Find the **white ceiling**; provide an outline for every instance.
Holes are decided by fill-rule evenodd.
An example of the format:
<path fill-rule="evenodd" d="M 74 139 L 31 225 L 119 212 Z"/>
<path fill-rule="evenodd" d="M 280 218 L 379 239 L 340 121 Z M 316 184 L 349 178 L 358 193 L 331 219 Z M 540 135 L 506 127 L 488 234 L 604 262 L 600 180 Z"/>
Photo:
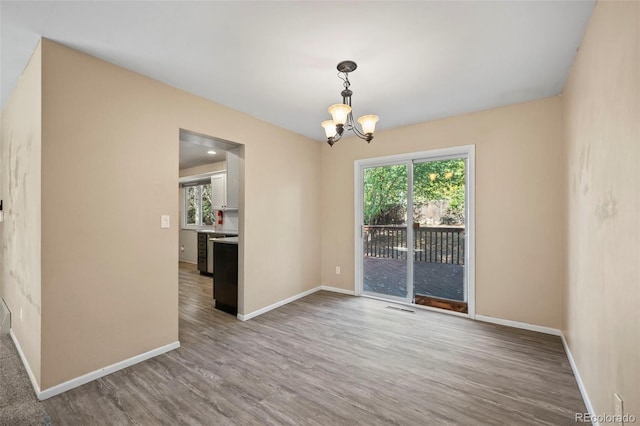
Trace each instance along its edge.
<path fill-rule="evenodd" d="M 347 58 L 357 61 L 359 68 L 350 76 L 355 116 L 373 113 L 380 116 L 378 130 L 555 95 L 560 93 L 592 11 L 594 0 L 577 1 L 540 1 L 340 2 L 318 1 L 279 2 L 271 1 L 114 1 L 0 2 L 1 100 L 3 106 L 41 35 L 45 37 L 318 140 L 325 138 L 319 123 L 328 117 L 327 106 L 340 101 L 341 82 L 336 76 L 335 64 Z"/>
<path fill-rule="evenodd" d="M 180 132 L 180 147 L 179 170 L 226 160 L 226 151 L 232 149 L 236 148 L 241 145 L 230 142 L 186 131 L 181 129 Z M 216 154 L 209 154 L 210 150 Z"/>

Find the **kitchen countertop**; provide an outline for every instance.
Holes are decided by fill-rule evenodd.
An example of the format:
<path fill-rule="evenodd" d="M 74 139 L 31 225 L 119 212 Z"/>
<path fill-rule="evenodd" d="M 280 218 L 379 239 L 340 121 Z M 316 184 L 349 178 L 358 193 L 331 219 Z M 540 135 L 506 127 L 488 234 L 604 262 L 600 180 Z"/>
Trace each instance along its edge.
<path fill-rule="evenodd" d="M 237 236 L 239 232 L 235 231 L 217 230 L 204 229 L 202 230 L 195 230 L 200 233 L 214 234 L 218 234 L 230 236 Z"/>
<path fill-rule="evenodd" d="M 238 244 L 238 237 L 236 236 L 232 237 L 216 238 L 210 238 L 210 241 L 212 241 L 215 243 L 237 244 Z"/>

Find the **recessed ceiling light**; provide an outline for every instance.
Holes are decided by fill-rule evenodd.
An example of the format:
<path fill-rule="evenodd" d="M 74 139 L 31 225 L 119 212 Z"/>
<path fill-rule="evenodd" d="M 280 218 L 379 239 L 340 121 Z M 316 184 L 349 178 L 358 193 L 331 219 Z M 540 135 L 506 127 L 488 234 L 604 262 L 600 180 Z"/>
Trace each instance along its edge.
<path fill-rule="evenodd" d="M 206 153 L 212 155 L 216 154 L 216 152 L 212 150 L 210 150 Z"/>

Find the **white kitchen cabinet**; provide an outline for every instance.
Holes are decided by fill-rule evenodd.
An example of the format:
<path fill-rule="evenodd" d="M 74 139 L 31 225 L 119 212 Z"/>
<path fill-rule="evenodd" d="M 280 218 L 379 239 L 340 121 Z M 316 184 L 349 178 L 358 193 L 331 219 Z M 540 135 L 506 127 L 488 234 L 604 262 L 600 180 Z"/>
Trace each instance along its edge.
<path fill-rule="evenodd" d="M 225 210 L 227 203 L 227 194 L 226 173 L 218 173 L 211 176 L 212 196 L 212 210 Z"/>
<path fill-rule="evenodd" d="M 226 202 L 225 204 L 227 209 L 239 209 L 240 165 L 240 161 L 238 149 L 234 149 L 226 152 L 226 165 L 227 169 L 226 178 Z"/>
<path fill-rule="evenodd" d="M 226 172 L 215 173 L 211 176 L 212 194 L 212 206 L 213 210 L 238 210 L 239 206 L 240 166 L 240 159 L 238 155 L 238 149 L 226 151 L 226 162 L 227 168 Z"/>

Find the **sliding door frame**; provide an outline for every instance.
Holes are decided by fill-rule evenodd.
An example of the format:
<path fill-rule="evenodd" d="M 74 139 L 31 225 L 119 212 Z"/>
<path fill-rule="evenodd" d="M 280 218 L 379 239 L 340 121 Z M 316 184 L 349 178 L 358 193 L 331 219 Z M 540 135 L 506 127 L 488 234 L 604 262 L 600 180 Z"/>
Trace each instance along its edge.
<path fill-rule="evenodd" d="M 407 165 L 408 181 L 407 202 L 408 212 L 412 211 L 413 201 L 413 164 L 428 161 L 446 160 L 460 158 L 466 159 L 465 178 L 466 182 L 465 201 L 466 228 L 465 249 L 465 290 L 467 298 L 468 314 L 463 314 L 447 310 L 428 307 L 390 298 L 388 299 L 416 307 L 475 319 L 475 193 L 475 144 L 462 146 L 359 160 L 354 161 L 354 206 L 355 288 L 356 296 L 383 298 L 365 294 L 363 287 L 363 242 L 364 232 L 363 221 L 364 191 L 363 171 L 367 168 L 392 165 Z M 407 269 L 409 298 L 411 299 L 413 288 L 413 262 L 408 251 L 408 265 Z M 413 236 L 411 230 L 412 217 L 407 217 L 407 247 L 413 247 Z"/>

